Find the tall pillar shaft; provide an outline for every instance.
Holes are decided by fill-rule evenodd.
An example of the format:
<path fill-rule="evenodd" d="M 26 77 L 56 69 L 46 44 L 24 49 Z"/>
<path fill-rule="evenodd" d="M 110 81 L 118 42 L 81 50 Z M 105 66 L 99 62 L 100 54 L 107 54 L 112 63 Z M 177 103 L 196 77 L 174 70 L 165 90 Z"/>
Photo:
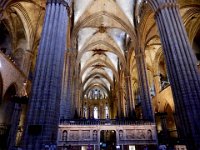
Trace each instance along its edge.
<path fill-rule="evenodd" d="M 148 0 L 149 4 L 155 12 L 155 19 L 158 26 L 159 31 L 167 66 L 169 77 L 174 98 L 175 108 L 175 112 L 177 120 L 177 127 L 178 133 L 184 144 L 186 144 L 189 150 L 199 149 L 200 145 L 200 98 L 200 77 L 197 66 L 197 62 L 189 42 L 186 31 L 182 22 L 178 6 L 175 0 Z"/>
<path fill-rule="evenodd" d="M 136 61 L 138 73 L 139 85 L 139 90 L 141 101 L 142 107 L 142 111 L 143 119 L 154 122 L 154 117 L 152 109 L 151 99 L 150 94 L 148 82 L 146 70 L 146 66 L 143 53 L 138 53 L 140 54 L 136 54 Z"/>
<path fill-rule="evenodd" d="M 160 116 L 162 129 L 164 131 L 167 131 L 167 114 L 163 114 Z"/>
<path fill-rule="evenodd" d="M 57 132 L 59 120 L 59 109 L 62 83 L 62 79 L 64 60 L 64 55 L 66 48 L 66 40 L 68 17 L 66 6 L 67 6 L 67 2 L 60 0 L 48 0 L 46 8 L 46 14 L 39 48 L 35 72 L 33 81 L 31 99 L 30 97 L 29 109 L 26 122 L 25 131 L 23 139 L 23 148 L 27 150 L 37 150 L 41 149 L 46 145 L 55 144 L 56 142 Z"/>
<path fill-rule="evenodd" d="M 126 87 L 127 94 L 126 92 L 127 96 L 127 104 L 128 116 L 130 119 L 134 119 L 135 117 L 135 113 L 133 101 L 133 97 L 131 89 L 131 81 L 130 74 L 129 74 L 125 76 L 126 80 L 126 83 L 125 81 Z"/>
<path fill-rule="evenodd" d="M 26 50 L 25 53 L 24 58 L 23 65 L 22 69 L 26 76 L 27 74 L 27 77 L 30 70 L 32 57 L 32 54 L 30 50 Z"/>
<path fill-rule="evenodd" d="M 71 106 L 72 108 L 72 94 L 71 96 L 72 90 L 73 90 L 71 85 L 72 83 L 73 73 L 73 69 L 71 68 L 72 64 L 72 56 L 73 58 L 72 54 L 71 49 L 69 49 L 66 54 L 66 58 L 64 67 L 63 80 L 63 84 L 61 100 L 60 109 L 60 117 L 62 118 L 69 119 L 73 118 L 72 114 L 74 114 L 70 111 L 72 111 Z"/>
<path fill-rule="evenodd" d="M 123 108 L 124 104 L 123 106 L 124 96 L 124 90 L 122 86 L 123 85 L 119 85 L 119 92 L 118 105 L 118 113 L 119 117 L 118 115 L 119 118 L 124 118 L 125 114 L 123 113 L 125 113 Z"/>
<path fill-rule="evenodd" d="M 155 89 L 155 93 L 158 94 L 159 94 L 160 90 L 160 75 L 154 75 L 153 78 Z"/>
<path fill-rule="evenodd" d="M 117 94 L 114 99 L 115 99 L 116 104 L 117 103 L 116 116 L 114 116 L 118 118 L 121 117 L 121 109 L 122 111 L 121 106 L 119 94 Z M 115 106 L 114 105 L 114 107 L 115 107 Z"/>
<path fill-rule="evenodd" d="M 72 99 L 73 101 L 73 108 L 72 113 L 74 114 L 73 117 L 74 115 L 76 114 L 74 113 L 79 114 L 79 111 L 78 104 L 79 106 L 78 102 L 80 97 L 79 93 L 80 95 L 79 91 L 81 86 L 80 85 L 80 79 L 79 77 L 80 69 L 79 67 L 73 69 L 77 69 L 78 70 L 74 70 L 73 79 L 73 83 L 72 81 L 73 87 Z M 74 54 L 73 64 L 71 65 L 75 66 L 76 62 L 76 55 L 78 54 L 74 51 L 73 56 Z"/>
<path fill-rule="evenodd" d="M 15 104 L 14 112 L 13 113 L 12 119 L 11 123 L 12 122 L 9 134 L 8 141 L 8 146 L 9 146 L 8 150 L 10 150 L 14 149 L 14 148 L 16 144 L 16 137 L 18 129 L 19 121 L 20 121 L 21 105 L 19 104 Z"/>
<path fill-rule="evenodd" d="M 79 79 L 78 75 L 76 75 L 72 78 L 74 78 L 73 81 L 73 106 L 74 104 L 73 108 L 73 112 L 71 113 L 75 114 L 73 115 L 78 114 L 79 108 L 78 108 L 79 94 L 79 88 L 80 84 L 79 83 Z"/>

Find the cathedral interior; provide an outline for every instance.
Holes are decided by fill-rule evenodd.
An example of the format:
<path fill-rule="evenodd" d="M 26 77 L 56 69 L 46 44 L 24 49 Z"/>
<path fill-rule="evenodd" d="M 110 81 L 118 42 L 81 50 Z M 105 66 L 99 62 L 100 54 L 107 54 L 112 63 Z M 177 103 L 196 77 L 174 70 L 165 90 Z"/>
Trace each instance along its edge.
<path fill-rule="evenodd" d="M 200 150 L 200 13 L 200 0 L 0 0 L 0 150 L 101 150 L 112 150 L 116 149 L 125 150 Z"/>

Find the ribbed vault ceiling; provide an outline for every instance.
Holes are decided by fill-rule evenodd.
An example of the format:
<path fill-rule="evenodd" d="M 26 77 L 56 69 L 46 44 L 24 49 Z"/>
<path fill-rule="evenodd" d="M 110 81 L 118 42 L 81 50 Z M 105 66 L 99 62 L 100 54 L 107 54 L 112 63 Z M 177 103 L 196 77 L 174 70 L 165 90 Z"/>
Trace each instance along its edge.
<path fill-rule="evenodd" d="M 79 76 L 81 80 L 83 88 L 83 93 L 86 97 L 90 95 L 93 91 L 98 91 L 105 96 L 108 96 L 110 91 L 114 88 L 114 82 L 119 82 L 119 70 L 126 71 L 126 48 L 124 47 L 126 39 L 134 37 L 134 18 L 133 14 L 134 6 L 134 0 L 74 0 L 74 25 L 72 37 L 72 45 L 76 45 L 78 51 L 76 67 L 81 69 L 79 71 Z"/>

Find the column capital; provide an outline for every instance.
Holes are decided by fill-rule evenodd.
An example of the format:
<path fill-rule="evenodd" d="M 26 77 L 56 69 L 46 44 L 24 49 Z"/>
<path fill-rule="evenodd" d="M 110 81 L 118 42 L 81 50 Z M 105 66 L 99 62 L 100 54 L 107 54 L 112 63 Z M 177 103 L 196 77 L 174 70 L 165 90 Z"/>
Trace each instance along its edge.
<path fill-rule="evenodd" d="M 137 54 L 135 54 L 135 58 L 144 57 L 146 55 L 142 52 L 141 52 Z"/>
<path fill-rule="evenodd" d="M 31 56 L 35 56 L 34 55 L 32 51 L 28 49 L 28 50 L 23 51 L 26 52 L 24 53 Z"/>
<path fill-rule="evenodd" d="M 156 77 L 160 77 L 160 74 L 154 74 L 153 77 L 155 78 Z"/>
<path fill-rule="evenodd" d="M 126 76 L 124 77 L 128 79 L 132 76 L 128 75 Z"/>
<path fill-rule="evenodd" d="M 176 1 L 177 0 L 171 0 L 171 2 L 168 2 L 168 0 L 147 0 L 148 3 L 153 10 L 154 10 L 155 14 L 156 14 L 162 10 L 163 9 L 168 8 L 179 7 L 179 6 Z"/>
<path fill-rule="evenodd" d="M 72 56 L 76 56 L 77 55 L 77 51 L 73 50 L 70 48 L 69 47 L 66 51 L 66 55 Z"/>
<path fill-rule="evenodd" d="M 47 0 L 47 6 L 50 2 L 50 4 L 54 3 L 57 4 L 58 3 L 64 5 L 67 9 L 69 14 L 70 10 L 69 12 L 70 9 L 69 9 L 71 6 L 72 0 Z"/>

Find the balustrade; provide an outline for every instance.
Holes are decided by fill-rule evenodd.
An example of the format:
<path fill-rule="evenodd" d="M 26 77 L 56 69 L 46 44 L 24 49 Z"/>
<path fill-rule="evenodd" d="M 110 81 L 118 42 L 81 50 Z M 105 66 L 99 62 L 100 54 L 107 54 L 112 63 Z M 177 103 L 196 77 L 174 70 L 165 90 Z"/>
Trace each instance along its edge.
<path fill-rule="evenodd" d="M 137 121 L 133 120 L 126 120 L 120 119 L 122 120 L 114 119 L 86 119 L 74 120 L 64 119 L 60 119 L 60 125 L 150 125 L 154 124 L 154 123 L 146 121 L 140 120 Z"/>

